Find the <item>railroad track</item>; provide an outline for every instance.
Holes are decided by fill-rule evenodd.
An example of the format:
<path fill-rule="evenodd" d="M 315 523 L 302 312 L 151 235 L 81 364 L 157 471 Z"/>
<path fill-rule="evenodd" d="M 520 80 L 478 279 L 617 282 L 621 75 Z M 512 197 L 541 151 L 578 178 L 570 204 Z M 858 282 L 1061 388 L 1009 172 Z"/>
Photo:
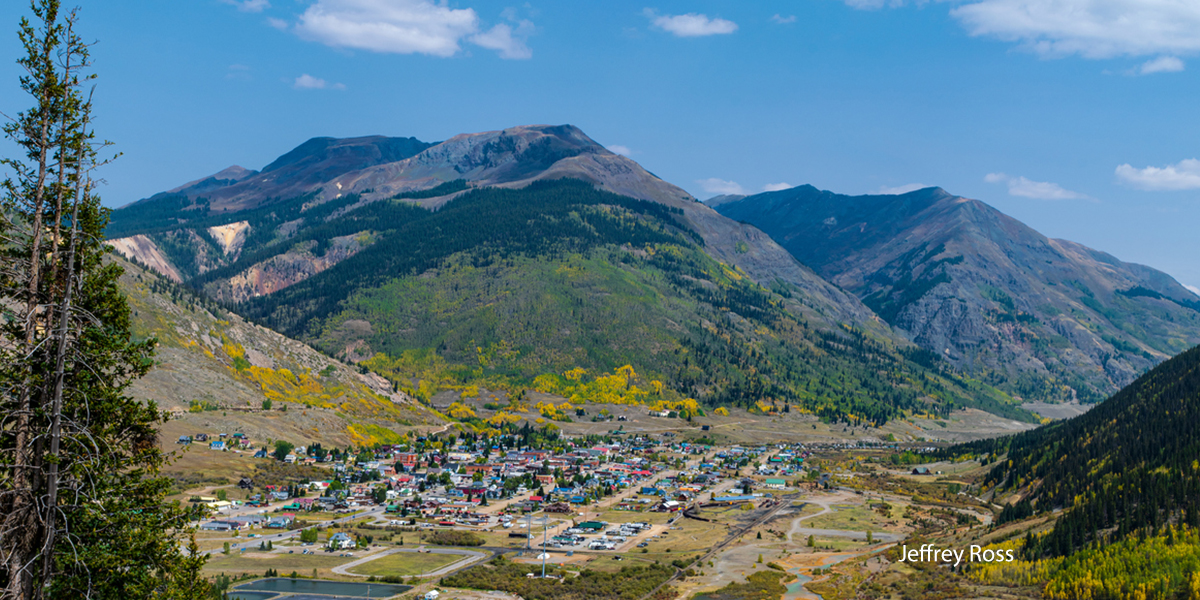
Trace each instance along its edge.
<path fill-rule="evenodd" d="M 671 577 L 643 596 L 638 600 L 646 600 L 652 597 L 665 586 L 680 578 L 686 569 L 696 564 L 705 562 L 739 539 L 751 530 L 767 522 L 785 508 L 790 507 L 792 502 L 802 496 L 802 494 L 791 494 L 771 501 L 775 504 L 769 507 L 764 513 L 751 522 L 736 529 L 721 542 L 712 548 L 705 554 L 693 561 L 683 568 L 677 568 L 675 572 Z"/>

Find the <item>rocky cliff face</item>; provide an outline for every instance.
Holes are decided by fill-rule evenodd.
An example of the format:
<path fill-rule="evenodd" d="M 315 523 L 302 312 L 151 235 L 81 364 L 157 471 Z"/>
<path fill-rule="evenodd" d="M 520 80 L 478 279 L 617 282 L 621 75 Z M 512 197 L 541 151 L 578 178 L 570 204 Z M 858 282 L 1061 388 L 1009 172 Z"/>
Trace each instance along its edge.
<path fill-rule="evenodd" d="M 250 266 L 230 277 L 216 280 L 204 286 L 205 293 L 213 298 L 224 302 L 239 303 L 251 298 L 270 294 L 301 282 L 335 265 L 359 252 L 371 242 L 370 234 L 362 233 L 332 238 L 323 253 L 317 256 L 313 251 L 317 243 L 313 241 L 298 245 L 287 251 Z"/>
<path fill-rule="evenodd" d="M 916 343 L 949 359 L 953 363 L 1027 397 L 1097 400 L 1127 384 L 1150 367 L 1200 341 L 1200 299 L 1165 274 L 1071 242 L 1050 239 L 982 202 L 954 196 L 936 187 L 901 195 L 849 197 L 804 187 L 723 201 L 716 208 L 725 216 L 759 226 L 804 263 L 859 298 Z"/>

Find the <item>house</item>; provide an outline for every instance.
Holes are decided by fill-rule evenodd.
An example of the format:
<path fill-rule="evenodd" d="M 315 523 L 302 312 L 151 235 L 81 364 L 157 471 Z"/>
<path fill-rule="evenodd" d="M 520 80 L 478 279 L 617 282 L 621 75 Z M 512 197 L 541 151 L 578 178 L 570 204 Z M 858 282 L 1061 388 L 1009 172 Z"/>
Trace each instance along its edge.
<path fill-rule="evenodd" d="M 202 530 L 211 531 L 231 531 L 237 528 L 233 523 L 221 520 L 214 520 L 201 524 L 199 528 Z"/>
<path fill-rule="evenodd" d="M 787 485 L 786 481 L 782 479 L 766 479 L 764 482 L 764 487 L 775 489 L 784 489 Z"/>
<path fill-rule="evenodd" d="M 245 516 L 229 517 L 222 520 L 227 522 L 239 524 L 239 529 L 245 529 L 262 526 L 268 519 L 263 515 L 243 515 Z"/>
<path fill-rule="evenodd" d="M 177 443 L 182 444 L 189 444 L 193 441 L 191 436 L 184 435 L 179 437 L 179 439 Z"/>
<path fill-rule="evenodd" d="M 226 449 L 226 443 L 223 441 L 217 440 L 219 441 L 212 441 L 210 444 L 210 449 L 215 450 L 222 450 L 222 451 Z"/>
<path fill-rule="evenodd" d="M 347 532 L 336 532 L 329 539 L 329 547 L 336 549 L 353 549 L 356 545 L 355 541 Z"/>
<path fill-rule="evenodd" d="M 932 473 L 928 467 L 917 467 L 912 469 L 911 474 L 914 475 L 931 475 Z"/>
<path fill-rule="evenodd" d="M 205 506 L 215 511 L 228 511 L 233 507 L 233 503 L 228 501 L 219 500 L 215 500 L 210 502 L 205 503 Z"/>
<path fill-rule="evenodd" d="M 285 513 L 270 518 L 265 525 L 267 528 L 278 529 L 285 529 L 289 528 L 294 524 L 295 518 L 294 514 L 289 514 Z"/>

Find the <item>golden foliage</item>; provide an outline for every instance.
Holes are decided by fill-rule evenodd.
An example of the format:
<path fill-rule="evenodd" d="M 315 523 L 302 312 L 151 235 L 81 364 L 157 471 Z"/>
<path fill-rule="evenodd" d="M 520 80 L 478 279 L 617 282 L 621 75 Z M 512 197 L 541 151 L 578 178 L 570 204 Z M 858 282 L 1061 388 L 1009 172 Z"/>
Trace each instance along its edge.
<path fill-rule="evenodd" d="M 447 414 L 452 418 L 460 420 L 476 417 L 476 414 L 473 409 L 466 405 L 459 402 L 453 402 L 447 410 Z"/>
<path fill-rule="evenodd" d="M 487 419 L 487 423 L 488 423 L 498 428 L 502 427 L 507 424 L 514 424 L 520 421 L 520 417 L 503 411 L 499 411 L 491 417 Z"/>
<path fill-rule="evenodd" d="M 665 400 L 665 395 L 678 396 L 666 389 L 663 383 L 657 380 L 644 380 L 631 365 L 625 365 L 614 370 L 612 374 L 600 374 L 590 381 L 586 380 L 586 370 L 579 368 L 570 369 L 561 375 L 543 374 L 534 379 L 532 388 L 537 391 L 566 397 L 570 403 L 577 404 L 591 403 L 629 405 L 642 405 Z M 696 414 L 697 409 L 693 409 L 692 414 Z M 671 400 L 677 403 L 683 401 Z"/>

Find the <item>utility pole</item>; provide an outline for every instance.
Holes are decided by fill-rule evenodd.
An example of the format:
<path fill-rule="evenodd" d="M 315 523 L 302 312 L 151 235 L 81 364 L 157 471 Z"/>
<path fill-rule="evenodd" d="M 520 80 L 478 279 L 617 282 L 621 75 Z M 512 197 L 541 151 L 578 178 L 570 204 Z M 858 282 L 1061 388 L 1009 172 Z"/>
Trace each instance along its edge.
<path fill-rule="evenodd" d="M 546 560 L 548 555 L 547 552 L 547 541 L 546 537 L 548 532 L 548 523 L 546 523 L 544 517 L 543 530 L 542 563 L 542 578 L 546 578 Z"/>

